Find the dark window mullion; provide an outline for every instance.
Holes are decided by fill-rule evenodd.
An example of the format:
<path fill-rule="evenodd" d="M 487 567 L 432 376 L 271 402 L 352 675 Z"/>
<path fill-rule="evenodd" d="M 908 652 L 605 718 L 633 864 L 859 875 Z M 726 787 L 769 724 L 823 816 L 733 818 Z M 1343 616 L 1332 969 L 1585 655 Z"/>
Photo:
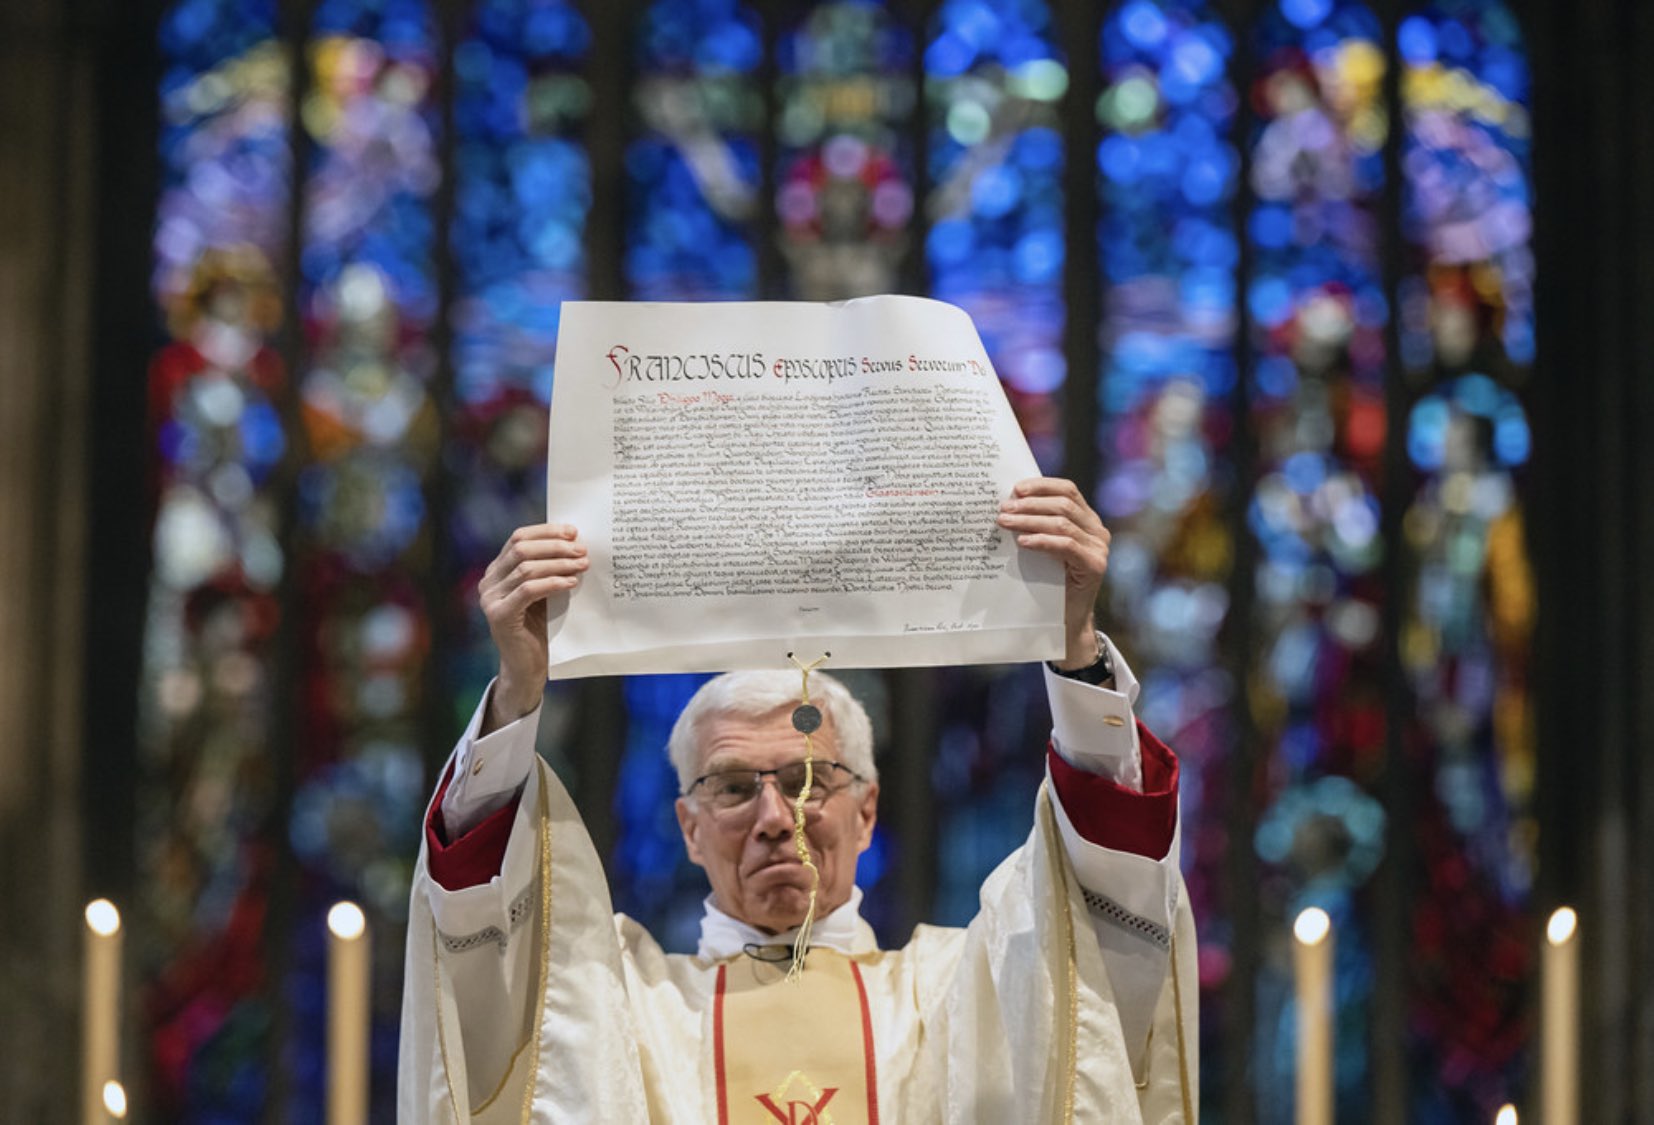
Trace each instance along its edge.
<path fill-rule="evenodd" d="M 418 571 L 420 594 L 431 629 L 431 646 L 423 670 L 423 696 L 419 709 L 419 746 L 429 792 L 458 732 L 453 729 L 450 695 L 458 678 L 452 674 L 467 644 L 465 607 L 452 596 L 459 568 L 451 530 L 455 485 L 446 454 L 453 436 L 455 415 L 452 311 L 460 291 L 452 240 L 458 183 L 456 116 L 457 80 L 453 63 L 456 46 L 465 34 L 468 6 L 461 0 L 436 0 L 439 60 L 434 93 L 438 115 L 436 154 L 441 176 L 432 202 L 434 238 L 431 253 L 439 306 L 429 336 L 436 363 L 428 392 L 438 418 L 438 451 L 424 485 L 430 541 L 429 564 Z"/>
<path fill-rule="evenodd" d="M 591 204 L 586 227 L 587 294 L 591 299 L 626 300 L 625 233 L 627 190 L 625 163 L 626 144 L 637 124 L 631 101 L 634 72 L 630 29 L 638 22 L 645 0 L 592 0 L 583 7 L 593 35 L 585 75 L 592 97 L 583 127 L 591 173 Z M 606 676 L 583 679 L 576 685 L 575 736 L 569 752 L 576 771 L 575 800 L 599 856 L 611 856 L 618 829 L 612 812 L 626 745 L 628 717 L 622 677 Z"/>
<path fill-rule="evenodd" d="M 1067 247 L 1064 259 L 1064 313 L 1063 350 L 1067 366 L 1062 395 L 1063 429 L 1063 472 L 1087 496 L 1093 495 L 1099 475 L 1098 436 L 1102 275 L 1099 259 L 1099 189 L 1096 153 L 1102 136 L 1095 109 L 1100 91 L 1100 33 L 1106 4 L 1060 5 L 1055 13 L 1060 43 L 1065 45 L 1069 86 L 1061 104 L 1064 159 L 1064 209 Z"/>
<path fill-rule="evenodd" d="M 1399 291 L 1406 269 L 1407 252 L 1400 223 L 1404 192 L 1401 154 L 1406 125 L 1401 95 L 1401 60 L 1393 48 L 1402 11 L 1402 0 L 1381 0 L 1376 4 L 1387 58 L 1382 97 L 1389 123 L 1383 155 L 1384 185 L 1379 218 L 1381 282 L 1389 312 L 1385 321 L 1385 441 L 1380 487 L 1380 535 L 1384 548 L 1381 569 L 1385 597 L 1381 607 L 1382 679 L 1385 719 L 1384 768 L 1374 792 L 1387 813 L 1384 857 L 1373 881 L 1374 984 L 1371 1020 L 1373 1115 L 1374 1125 L 1401 1125 L 1408 1120 L 1407 1009 L 1409 996 L 1406 906 L 1410 901 L 1417 855 L 1412 846 L 1417 778 L 1410 775 L 1403 747 L 1412 708 L 1400 653 L 1406 578 L 1403 518 L 1409 501 L 1406 431 L 1411 399 L 1402 362 Z"/>
<path fill-rule="evenodd" d="M 1238 99 L 1232 134 L 1238 160 L 1237 187 L 1230 214 L 1238 242 L 1234 353 L 1236 375 L 1229 408 L 1236 422 L 1231 448 L 1233 478 L 1225 518 L 1234 550 L 1228 585 L 1230 607 L 1218 640 L 1222 659 L 1234 686 L 1229 755 L 1224 767 L 1229 902 L 1232 962 L 1221 1000 L 1225 1062 L 1222 1080 L 1223 1119 L 1233 1125 L 1252 1125 L 1258 1105 L 1252 1089 L 1252 1052 L 1257 1020 L 1256 986 L 1262 943 L 1260 900 L 1249 890 L 1257 885 L 1257 861 L 1252 843 L 1260 810 L 1255 803 L 1259 778 L 1268 761 L 1248 692 L 1257 644 L 1255 576 L 1260 551 L 1247 525 L 1247 512 L 1258 475 L 1259 453 L 1251 420 L 1254 370 L 1253 323 L 1246 294 L 1255 261 L 1248 233 L 1248 220 L 1257 203 L 1252 190 L 1252 142 L 1257 125 L 1248 94 L 1258 69 L 1253 53 L 1253 25 L 1261 7 L 1250 0 L 1233 0 L 1213 6 L 1236 38 L 1229 77 Z"/>
<path fill-rule="evenodd" d="M 780 70 L 776 60 L 781 24 L 785 17 L 780 9 L 791 10 L 787 5 L 757 4 L 753 7 L 759 21 L 762 46 L 762 58 L 756 76 L 762 100 L 762 114 L 758 136 L 759 174 L 758 198 L 752 225 L 756 256 L 756 299 L 769 300 L 780 298 L 786 293 L 785 272 L 779 249 L 775 201 L 778 176 L 776 165 L 779 147 L 775 138 L 779 96 L 777 88 Z"/>
<path fill-rule="evenodd" d="M 273 858 L 264 942 L 266 974 L 262 996 L 270 1014 L 269 1037 L 264 1050 L 266 1085 L 264 1120 L 273 1124 L 286 1121 L 293 1085 L 285 1052 L 297 1026 L 286 986 L 293 959 L 292 933 L 298 908 L 298 866 L 288 830 L 298 779 L 303 644 L 299 579 L 308 545 L 298 521 L 298 476 L 312 458 L 301 412 L 300 389 L 310 354 L 303 331 L 301 301 L 307 177 L 316 149 L 303 123 L 302 110 L 311 85 L 307 51 L 316 0 L 279 0 L 278 32 L 290 66 L 288 117 L 290 167 L 286 256 L 282 267 L 283 315 L 276 343 L 286 377 L 276 404 L 286 437 L 286 455 L 277 470 L 278 542 L 288 546 L 277 593 L 280 621 L 273 646 L 272 705 L 268 731 L 273 800 L 262 834 Z"/>
<path fill-rule="evenodd" d="M 930 666 L 886 671 L 892 750 L 885 773 L 888 791 L 882 803 L 895 814 L 890 819 L 896 859 L 896 910 L 890 937 L 903 941 L 913 925 L 931 921 L 938 877 L 938 811 L 931 784 L 934 762 L 939 751 L 938 702 L 942 694 L 941 670 Z M 915 39 L 909 73 L 914 95 L 907 126 L 913 164 L 911 238 L 899 275 L 903 291 L 929 296 L 932 282 L 925 252 L 930 228 L 929 121 L 925 89 L 924 48 L 936 7 L 936 0 L 914 0 L 896 7 L 895 16 L 913 31 Z"/>
<path fill-rule="evenodd" d="M 912 189 L 914 203 L 910 239 L 899 273 L 902 292 L 929 296 L 932 283 L 926 251 L 931 224 L 929 200 L 932 189 L 929 166 L 929 116 L 926 89 L 925 48 L 938 5 L 937 0 L 908 0 L 896 6 L 896 18 L 906 24 L 914 33 L 914 49 L 911 54 L 909 77 L 913 91 L 913 101 L 908 123 L 908 131 L 913 168 Z"/>

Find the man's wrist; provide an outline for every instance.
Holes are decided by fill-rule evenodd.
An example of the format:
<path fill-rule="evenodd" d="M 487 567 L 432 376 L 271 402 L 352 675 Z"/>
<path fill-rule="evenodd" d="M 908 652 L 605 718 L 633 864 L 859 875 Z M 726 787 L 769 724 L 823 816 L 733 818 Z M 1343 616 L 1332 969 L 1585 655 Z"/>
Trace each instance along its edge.
<path fill-rule="evenodd" d="M 1070 644 L 1069 649 L 1071 659 L 1052 663 L 1051 668 L 1059 675 L 1095 686 L 1100 686 L 1113 681 L 1114 672 L 1108 646 L 1099 630 L 1092 629 L 1091 634 L 1091 648 L 1090 659 L 1086 659 L 1086 654 L 1082 648 L 1076 656 L 1076 645 Z"/>
<path fill-rule="evenodd" d="M 543 685 L 536 685 L 539 690 L 513 684 L 501 677 L 493 685 L 485 713 L 485 724 L 484 733 L 492 733 L 534 712 L 539 707 L 543 693 Z"/>
<path fill-rule="evenodd" d="M 1091 667 L 1106 653 L 1106 647 L 1091 615 L 1087 614 L 1083 629 L 1071 626 L 1065 641 L 1065 652 L 1062 658 L 1053 662 L 1054 670 L 1065 674 Z"/>

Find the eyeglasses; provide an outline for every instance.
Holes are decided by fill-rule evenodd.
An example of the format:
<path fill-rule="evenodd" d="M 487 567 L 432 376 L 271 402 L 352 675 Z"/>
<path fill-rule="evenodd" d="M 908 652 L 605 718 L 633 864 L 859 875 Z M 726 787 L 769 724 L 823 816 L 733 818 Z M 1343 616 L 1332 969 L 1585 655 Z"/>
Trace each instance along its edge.
<path fill-rule="evenodd" d="M 731 811 L 747 805 L 759 795 L 766 778 L 773 778 L 783 797 L 789 802 L 796 802 L 805 785 L 806 762 L 798 761 L 773 769 L 728 769 L 715 771 L 695 779 L 684 793 L 685 797 L 703 797 L 716 811 Z M 834 794 L 864 779 L 848 767 L 830 760 L 815 760 L 814 775 L 805 808 L 817 808 Z"/>

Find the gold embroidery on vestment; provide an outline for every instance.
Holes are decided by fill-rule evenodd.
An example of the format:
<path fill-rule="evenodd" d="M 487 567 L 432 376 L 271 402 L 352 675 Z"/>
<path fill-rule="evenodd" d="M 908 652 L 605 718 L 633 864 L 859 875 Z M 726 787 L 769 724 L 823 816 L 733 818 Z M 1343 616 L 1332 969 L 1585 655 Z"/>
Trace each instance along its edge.
<path fill-rule="evenodd" d="M 812 951 L 806 970 L 791 984 L 785 978 L 785 964 L 737 956 L 723 963 L 721 1038 L 713 1043 L 713 1058 L 721 1051 L 725 1119 L 732 1125 L 776 1125 L 777 1120 L 815 1125 L 865 1125 L 878 1119 L 876 1050 L 857 975 L 861 960 L 822 946 Z M 799 1035 L 807 1026 L 808 1039 Z"/>
<path fill-rule="evenodd" d="M 1061 1121 L 1072 1123 L 1076 1098 L 1077 1070 L 1077 1034 L 1078 1012 L 1077 962 L 1071 898 L 1068 889 L 1065 850 L 1057 834 L 1051 796 L 1046 786 L 1042 783 L 1037 812 L 1046 830 L 1047 846 L 1055 871 L 1053 877 L 1053 893 L 1060 898 L 1062 909 L 1057 912 L 1059 929 L 1064 943 L 1064 988 L 1066 992 L 1067 1012 L 1063 1050 L 1064 1064 L 1064 1083 Z"/>
<path fill-rule="evenodd" d="M 522 1125 L 530 1124 L 540 1062 L 540 1043 L 549 984 L 552 859 L 548 793 L 544 773 L 546 767 L 537 761 L 536 770 L 539 780 L 538 791 L 540 800 L 538 874 L 541 881 L 540 942 L 539 976 L 533 1020 L 532 1045 L 532 1063 L 524 1089 L 521 1119 Z"/>
<path fill-rule="evenodd" d="M 1172 934 L 1170 948 L 1170 965 L 1172 977 L 1174 1005 L 1174 1016 L 1176 1024 L 1180 1089 L 1185 1125 L 1195 1125 L 1189 1075 L 1186 1060 L 1182 1002 L 1177 963 L 1176 920 L 1175 914 L 1172 920 Z"/>
<path fill-rule="evenodd" d="M 540 882 L 540 949 L 537 997 L 530 1038 L 514 1052 L 495 1090 L 479 1105 L 468 1110 L 467 1117 L 483 1112 L 503 1093 L 525 1048 L 533 1052 L 522 1104 L 521 1121 L 526 1125 L 530 1123 L 539 1067 L 539 1051 L 549 979 L 551 849 L 549 815 L 549 799 L 543 773 L 537 768 L 539 798 L 537 876 Z M 438 1043 L 451 1113 L 455 1125 L 459 1125 L 459 1116 L 446 1037 L 442 1006 L 443 988 L 438 935 L 433 915 L 431 923 L 434 987 Z"/>

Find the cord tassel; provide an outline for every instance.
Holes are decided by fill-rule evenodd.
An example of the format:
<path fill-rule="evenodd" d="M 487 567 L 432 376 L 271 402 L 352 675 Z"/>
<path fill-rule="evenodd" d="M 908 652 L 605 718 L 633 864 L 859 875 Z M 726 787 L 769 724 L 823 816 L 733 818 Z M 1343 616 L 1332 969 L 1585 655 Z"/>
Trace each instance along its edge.
<path fill-rule="evenodd" d="M 788 657 L 801 672 L 801 703 L 793 712 L 793 726 L 803 734 L 805 749 L 805 774 L 804 783 L 794 803 L 794 841 L 799 860 L 811 873 L 811 886 L 806 913 L 794 942 L 792 960 L 786 979 L 790 982 L 796 982 L 803 970 L 815 918 L 820 880 L 820 874 L 810 854 L 805 829 L 805 808 L 813 788 L 813 731 L 819 728 L 821 720 L 820 711 L 809 702 L 809 674 L 832 654 L 826 653 L 808 664 L 801 663 L 789 652 Z"/>

